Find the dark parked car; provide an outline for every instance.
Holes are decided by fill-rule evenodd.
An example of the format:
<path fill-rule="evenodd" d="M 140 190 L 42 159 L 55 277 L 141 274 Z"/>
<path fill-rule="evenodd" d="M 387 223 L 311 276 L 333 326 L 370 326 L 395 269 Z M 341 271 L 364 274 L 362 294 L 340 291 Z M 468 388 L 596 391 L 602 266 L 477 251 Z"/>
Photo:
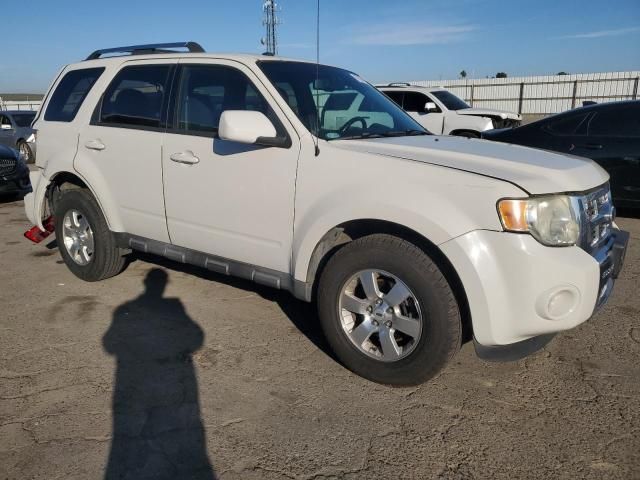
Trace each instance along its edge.
<path fill-rule="evenodd" d="M 34 163 L 34 143 L 28 143 L 28 139 L 32 134 L 31 124 L 37 112 L 32 111 L 28 111 L 11 110 L 7 111 L 0 111 L 0 144 L 18 149 L 23 155 L 27 163 Z"/>
<path fill-rule="evenodd" d="M 0 144 L 0 195 L 9 194 L 24 194 L 31 191 L 31 186 L 29 176 L 29 170 L 18 151 Z"/>
<path fill-rule="evenodd" d="M 592 105 L 561 113 L 515 129 L 486 131 L 482 137 L 491 140 L 555 151 L 590 158 L 602 166 L 610 174 L 612 194 L 617 205 L 628 207 L 640 207 L 640 101 L 623 101 L 611 103 Z"/>

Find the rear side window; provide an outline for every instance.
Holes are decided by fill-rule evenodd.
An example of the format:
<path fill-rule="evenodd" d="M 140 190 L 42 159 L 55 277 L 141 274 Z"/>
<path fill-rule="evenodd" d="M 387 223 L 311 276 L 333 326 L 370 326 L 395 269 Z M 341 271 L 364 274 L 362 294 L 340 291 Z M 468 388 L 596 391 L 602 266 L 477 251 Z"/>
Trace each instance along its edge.
<path fill-rule="evenodd" d="M 403 92 L 391 91 L 386 91 L 382 92 L 384 93 L 395 102 L 398 106 L 402 107 L 403 101 L 403 97 L 404 93 Z"/>
<path fill-rule="evenodd" d="M 630 105 L 622 105 L 620 106 L 599 112 L 591 119 L 589 127 L 589 135 L 620 137 L 640 137 L 640 108 Z"/>
<path fill-rule="evenodd" d="M 104 68 L 90 68 L 70 71 L 61 80 L 55 90 L 47 107 L 44 118 L 46 121 L 69 122 L 73 121 L 79 109 L 87 95 L 96 81 L 104 71 Z"/>
<path fill-rule="evenodd" d="M 142 65 L 123 68 L 115 77 L 104 94 L 99 116 L 99 124 L 126 127 L 152 128 L 163 128 L 165 122 L 162 120 L 165 102 L 165 95 L 168 89 L 172 65 Z"/>
<path fill-rule="evenodd" d="M 548 130 L 554 134 L 559 135 L 570 135 L 577 134 L 578 129 L 589 113 L 580 113 L 582 114 L 566 115 L 549 122 L 546 128 Z M 583 130 L 582 134 L 584 134 Z"/>

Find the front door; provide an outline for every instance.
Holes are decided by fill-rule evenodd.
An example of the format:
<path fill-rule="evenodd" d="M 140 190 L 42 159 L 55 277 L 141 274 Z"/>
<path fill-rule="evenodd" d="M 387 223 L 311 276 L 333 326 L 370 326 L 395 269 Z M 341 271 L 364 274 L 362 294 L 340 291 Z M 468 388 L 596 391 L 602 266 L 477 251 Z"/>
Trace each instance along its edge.
<path fill-rule="evenodd" d="M 438 106 L 438 111 L 427 111 L 425 107 L 427 102 L 432 102 L 434 101 L 424 94 L 417 92 L 405 92 L 404 96 L 403 105 L 404 110 L 430 132 L 437 135 L 441 135 L 443 133 L 444 121 L 444 115 Z"/>
<path fill-rule="evenodd" d="M 0 115 L 0 144 L 15 147 L 14 138 L 15 130 L 10 118 L 6 115 Z"/>
<path fill-rule="evenodd" d="M 293 231 L 295 182 L 300 141 L 292 128 L 287 132 L 284 126 L 286 119 L 277 107 L 270 107 L 271 95 L 248 68 L 233 61 L 190 59 L 180 61 L 174 88 L 175 104 L 172 108 L 172 127 L 165 136 L 163 152 L 164 189 L 168 230 L 173 244 L 252 265 L 258 265 L 281 272 L 290 272 L 291 250 Z M 279 135 L 288 135 L 293 142 L 290 148 L 265 147 L 235 143 L 217 138 L 217 130 L 221 115 L 224 110 L 255 110 L 263 112 L 274 124 Z"/>

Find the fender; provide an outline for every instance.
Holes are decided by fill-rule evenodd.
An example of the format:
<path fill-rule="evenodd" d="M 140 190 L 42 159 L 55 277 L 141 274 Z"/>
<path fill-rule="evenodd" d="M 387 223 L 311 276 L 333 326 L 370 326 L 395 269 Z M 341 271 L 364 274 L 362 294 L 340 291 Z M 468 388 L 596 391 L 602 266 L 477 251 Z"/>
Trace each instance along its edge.
<path fill-rule="evenodd" d="M 477 229 L 501 230 L 498 217 L 492 207 L 483 215 L 471 205 L 465 211 L 460 204 L 455 204 L 440 195 L 423 192 L 424 203 L 416 205 L 412 192 L 405 190 L 404 194 L 396 195 L 393 203 L 374 203 L 366 191 L 357 196 L 350 196 L 345 192 L 333 192 L 317 201 L 312 209 L 295 225 L 292 260 L 292 269 L 295 280 L 306 282 L 308 270 L 314 250 L 327 232 L 342 224 L 356 220 L 380 220 L 401 225 L 416 232 L 434 244 L 439 245 L 467 232 Z M 475 205 L 494 205 L 496 198 L 487 199 L 481 198 Z M 518 193 L 517 188 L 503 183 L 504 192 Z M 487 197 L 493 197 L 496 191 L 486 190 Z M 421 205 L 437 205 L 437 209 L 430 209 Z M 474 193 L 479 197 L 479 191 Z M 482 177 L 475 176 L 482 181 Z"/>
<path fill-rule="evenodd" d="M 30 178 L 33 189 L 33 193 L 28 194 L 25 198 L 25 210 L 29 221 L 43 231 L 44 206 L 48 189 L 54 183 L 57 176 L 63 174 L 70 174 L 76 176 L 87 186 L 98 203 L 102 212 L 111 231 L 119 232 L 123 230 L 121 220 L 110 192 L 95 188 L 93 183 L 83 175 L 72 169 L 67 170 L 65 169 L 55 170 L 47 167 L 46 171 L 39 170 L 30 173 Z M 102 181 L 102 185 L 98 183 L 99 187 L 105 184 Z"/>

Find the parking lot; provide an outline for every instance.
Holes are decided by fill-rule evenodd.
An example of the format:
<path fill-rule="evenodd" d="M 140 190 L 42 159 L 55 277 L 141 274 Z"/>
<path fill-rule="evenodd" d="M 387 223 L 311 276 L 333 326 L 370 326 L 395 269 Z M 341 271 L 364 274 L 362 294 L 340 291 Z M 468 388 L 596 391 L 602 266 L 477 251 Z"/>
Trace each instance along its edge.
<path fill-rule="evenodd" d="M 144 457 L 169 473 L 176 456 L 192 455 L 200 478 L 247 479 L 408 478 L 550 478 L 625 479 L 640 478 L 640 295 L 640 219 L 620 218 L 618 223 L 633 234 L 624 270 L 609 304 L 585 325 L 556 337 L 542 352 L 516 363 L 492 364 L 477 360 L 471 344 L 466 344 L 451 365 L 436 380 L 416 388 L 390 388 L 370 383 L 350 373 L 331 358 L 318 330 L 313 307 L 295 300 L 290 295 L 154 258 L 137 256 L 122 275 L 98 284 L 83 283 L 64 267 L 55 246 L 32 245 L 21 236 L 28 226 L 21 201 L 0 201 L 0 306 L 0 479 L 99 479 L 118 462 L 123 450 L 161 453 Z M 171 444 L 189 450 L 177 454 Z"/>

